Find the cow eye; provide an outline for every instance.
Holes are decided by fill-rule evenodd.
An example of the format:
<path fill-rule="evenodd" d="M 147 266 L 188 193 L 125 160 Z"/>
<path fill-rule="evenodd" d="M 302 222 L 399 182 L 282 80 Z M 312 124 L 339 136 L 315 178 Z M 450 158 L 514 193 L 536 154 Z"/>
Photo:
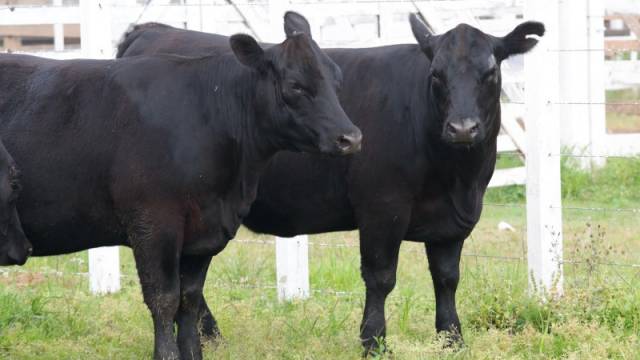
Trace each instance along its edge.
<path fill-rule="evenodd" d="M 20 191 L 21 190 L 21 186 L 19 181 L 15 180 L 14 180 L 10 182 L 11 189 L 16 192 Z"/>
<path fill-rule="evenodd" d="M 306 94 L 306 90 L 301 84 L 297 83 L 293 83 L 291 86 L 292 91 L 297 94 L 299 95 L 303 95 Z"/>
<path fill-rule="evenodd" d="M 14 166 L 10 166 L 8 170 L 9 174 L 9 178 L 10 186 L 13 192 L 17 192 L 21 190 L 20 177 L 20 171 Z"/>
<path fill-rule="evenodd" d="M 436 71 L 432 71 L 431 73 L 432 81 L 433 84 L 439 86 L 443 84 L 444 82 L 444 77 L 441 73 Z"/>

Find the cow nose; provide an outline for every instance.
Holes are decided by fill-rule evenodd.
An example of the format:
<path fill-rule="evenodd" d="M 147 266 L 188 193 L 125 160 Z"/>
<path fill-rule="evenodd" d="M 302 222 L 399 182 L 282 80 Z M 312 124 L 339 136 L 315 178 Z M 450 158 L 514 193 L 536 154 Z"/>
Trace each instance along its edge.
<path fill-rule="evenodd" d="M 361 147 L 362 136 L 361 132 L 358 131 L 353 133 L 340 135 L 336 141 L 337 146 L 343 154 L 349 154 L 354 153 L 360 151 Z"/>
<path fill-rule="evenodd" d="M 33 250 L 31 246 L 29 246 L 24 248 L 23 252 L 12 250 L 14 251 L 9 251 L 8 256 L 9 259 L 11 259 L 12 264 L 19 265 L 23 265 L 31 255 Z"/>
<path fill-rule="evenodd" d="M 479 131 L 479 122 L 476 120 L 467 118 L 460 121 L 451 121 L 447 123 L 446 131 L 451 140 L 456 143 L 471 143 L 477 135 Z"/>

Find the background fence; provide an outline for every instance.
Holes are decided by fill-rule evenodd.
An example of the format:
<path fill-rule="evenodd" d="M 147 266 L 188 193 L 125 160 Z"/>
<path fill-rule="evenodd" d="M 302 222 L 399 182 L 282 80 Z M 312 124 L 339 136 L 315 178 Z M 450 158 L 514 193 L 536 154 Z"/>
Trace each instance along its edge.
<path fill-rule="evenodd" d="M 605 39 L 605 24 L 625 17 L 606 10 L 604 0 L 567 1 L 537 0 L 379 1 L 182 1 L 90 0 L 72 1 L 55 0 L 35 6 L 20 3 L 0 5 L 0 26 L 28 27 L 46 25 L 52 27 L 53 50 L 36 54 L 59 59 L 80 57 L 112 58 L 117 41 L 130 24 L 151 21 L 159 21 L 183 28 L 227 34 L 246 31 L 262 41 L 282 41 L 282 14 L 287 10 L 298 10 L 310 20 L 315 40 L 323 47 L 349 46 L 353 47 L 415 42 L 407 21 L 409 12 L 420 12 L 437 32 L 443 32 L 461 22 L 469 23 L 495 35 L 505 34 L 524 19 L 534 19 L 546 23 L 547 33 L 533 52 L 525 57 L 516 57 L 503 64 L 503 128 L 498 142 L 502 158 L 513 158 L 512 167 L 496 171 L 490 186 L 505 186 L 526 183 L 526 228 L 521 234 L 522 252 L 521 256 L 483 254 L 465 250 L 464 256 L 499 260 L 527 262 L 533 288 L 560 294 L 563 290 L 563 266 L 578 262 L 563 255 L 563 218 L 578 213 L 640 214 L 637 208 L 590 206 L 562 206 L 560 163 L 570 158 L 582 167 L 595 169 L 604 165 L 607 159 L 636 161 L 640 150 L 640 126 L 616 134 L 608 128 L 606 112 L 611 107 L 634 116 L 640 114 L 640 102 L 636 100 L 609 101 L 605 96 L 605 89 L 632 88 L 640 83 L 638 76 L 637 47 L 638 32 Z M 277 285 L 265 284 L 266 288 L 277 288 L 280 298 L 306 297 L 312 292 L 309 287 L 308 248 L 334 246 L 356 247 L 358 245 L 309 242 L 306 235 L 294 238 L 263 241 L 234 240 L 246 246 L 267 245 L 276 247 Z M 117 247 L 89 250 L 89 277 L 92 291 L 100 293 L 117 291 L 121 285 Z M 524 209 L 525 205 L 485 202 L 486 211 L 496 208 Z M 640 269 L 640 264 L 608 262 L 602 265 Z M 616 39 L 629 47 L 606 45 Z M 73 40 L 79 33 L 81 50 Z M 3 46 L 13 44 L 5 37 Z M 510 224 L 500 224 L 509 230 Z M 80 24 L 78 31 L 72 26 Z"/>

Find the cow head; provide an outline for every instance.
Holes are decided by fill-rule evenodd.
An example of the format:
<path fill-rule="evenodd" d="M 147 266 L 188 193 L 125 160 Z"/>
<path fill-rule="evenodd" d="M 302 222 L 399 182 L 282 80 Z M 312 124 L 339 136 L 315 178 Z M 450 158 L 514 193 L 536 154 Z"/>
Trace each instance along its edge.
<path fill-rule="evenodd" d="M 12 158 L 0 142 L 0 265 L 23 265 L 32 251 L 32 245 L 24 234 L 16 208 L 16 201 L 20 190 L 19 173 Z"/>
<path fill-rule="evenodd" d="M 441 35 L 432 35 L 430 29 L 414 14 L 410 14 L 410 21 L 413 33 L 419 44 L 422 51 L 430 61 L 429 88 L 437 112 L 442 115 L 438 130 L 442 140 L 450 145 L 470 147 L 482 142 L 490 136 L 497 136 L 499 128 L 499 105 L 501 90 L 501 76 L 500 65 L 503 60 L 513 55 L 526 53 L 534 47 L 538 41 L 527 36 L 534 35 L 543 36 L 545 29 L 542 23 L 529 21 L 519 25 L 505 37 L 494 37 L 463 23 Z"/>
<path fill-rule="evenodd" d="M 230 45 L 236 57 L 242 64 L 256 70 L 258 78 L 256 93 L 258 104 L 262 117 L 261 130 L 263 134 L 272 134 L 276 148 L 297 151 L 319 152 L 339 155 L 353 153 L 359 151 L 362 136 L 360 130 L 352 124 L 339 103 L 336 92 L 342 82 L 342 74 L 340 69 L 327 55 L 322 52 L 311 36 L 309 22 L 302 16 L 293 12 L 287 12 L 284 17 L 285 41 L 264 49 L 250 36 L 242 34 L 235 35 L 230 38 Z"/>

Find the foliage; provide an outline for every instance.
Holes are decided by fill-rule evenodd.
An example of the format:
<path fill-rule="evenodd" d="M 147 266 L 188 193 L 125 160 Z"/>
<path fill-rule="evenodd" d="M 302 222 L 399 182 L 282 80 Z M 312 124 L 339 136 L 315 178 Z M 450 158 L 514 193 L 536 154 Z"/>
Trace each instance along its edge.
<path fill-rule="evenodd" d="M 579 202 L 588 202 L 594 204 L 605 204 L 612 207 L 623 207 L 640 201 L 640 158 L 636 157 L 607 159 L 606 165 L 600 168 L 596 168 L 591 171 L 580 168 L 579 162 L 585 158 L 576 158 L 563 156 L 561 162 L 561 183 L 563 200 L 570 203 Z M 485 197 L 485 203 L 523 203 L 526 198 L 526 191 L 524 186 L 509 186 L 507 187 L 489 189 Z M 511 163 L 512 156 L 499 156 L 498 164 Z M 566 149 L 563 153 L 569 153 Z"/>

